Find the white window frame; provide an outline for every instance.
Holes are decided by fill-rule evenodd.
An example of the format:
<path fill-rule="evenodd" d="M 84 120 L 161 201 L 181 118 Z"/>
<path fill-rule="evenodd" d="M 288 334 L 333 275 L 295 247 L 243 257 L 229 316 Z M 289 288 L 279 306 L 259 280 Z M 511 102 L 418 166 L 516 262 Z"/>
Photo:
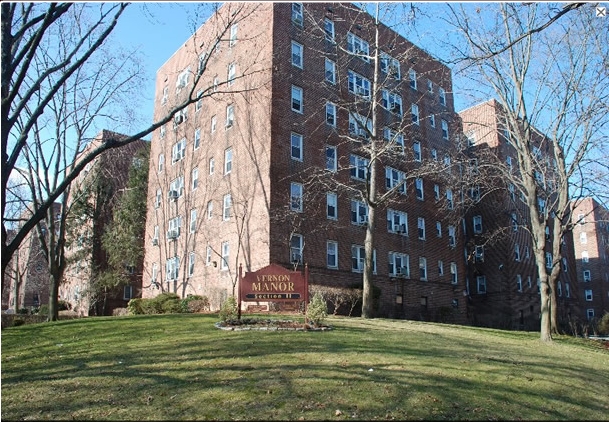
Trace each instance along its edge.
<path fill-rule="evenodd" d="M 456 247 L 456 227 L 451 225 L 449 225 L 447 229 L 448 233 L 449 242 L 449 246 L 452 248 Z"/>
<path fill-rule="evenodd" d="M 196 168 L 194 168 L 191 173 L 191 190 L 193 191 L 197 189 L 198 185 L 198 173 L 199 175 L 198 167 Z"/>
<path fill-rule="evenodd" d="M 360 58 L 364 61 L 368 63 L 370 61 L 369 54 L 369 44 L 361 38 L 350 32 L 347 32 L 347 51 L 352 54 Z"/>
<path fill-rule="evenodd" d="M 304 65 L 304 49 L 303 45 L 292 40 L 291 43 L 291 64 L 296 67 L 302 69 Z"/>
<path fill-rule="evenodd" d="M 591 280 L 591 271 L 587 269 L 588 270 L 583 270 L 583 281 L 586 282 L 590 282 Z"/>
<path fill-rule="evenodd" d="M 185 156 L 186 142 L 186 138 L 182 138 L 182 139 L 175 143 L 172 148 L 172 165 L 177 162 L 182 160 Z"/>
<path fill-rule="evenodd" d="M 393 189 L 402 194 L 406 194 L 406 185 L 405 181 L 406 179 L 406 175 L 404 172 L 388 166 L 385 169 L 386 188 L 389 190 Z"/>
<path fill-rule="evenodd" d="M 482 217 L 481 215 L 475 215 L 477 216 L 473 216 L 473 223 L 472 221 L 473 229 L 473 233 L 476 234 L 480 234 L 483 232 Z"/>
<path fill-rule="evenodd" d="M 335 42 L 335 32 L 334 21 L 328 18 L 324 18 L 324 26 L 325 38 L 326 40 L 331 42 Z"/>
<path fill-rule="evenodd" d="M 380 71 L 393 78 L 397 80 L 401 80 L 400 62 L 396 59 L 384 52 L 380 52 Z"/>
<path fill-rule="evenodd" d="M 292 3 L 291 21 L 298 26 L 302 27 L 304 22 L 303 13 L 303 4 L 301 3 Z"/>
<path fill-rule="evenodd" d="M 197 210 L 196 208 L 192 208 L 190 214 L 190 222 L 189 229 L 190 233 L 194 233 L 196 231 L 197 215 Z"/>
<path fill-rule="evenodd" d="M 350 158 L 350 172 L 351 178 L 359 180 L 367 180 L 368 172 L 369 160 L 363 157 L 351 153 Z"/>
<path fill-rule="evenodd" d="M 515 243 L 514 246 L 514 259 L 516 262 L 520 262 L 521 258 L 520 249 L 520 245 L 517 243 Z"/>
<path fill-rule="evenodd" d="M 326 197 L 327 206 L 326 207 L 326 211 L 327 219 L 336 220 L 338 219 L 338 195 L 334 192 L 327 192 Z"/>
<path fill-rule="evenodd" d="M 160 173 L 163 171 L 164 167 L 164 154 L 159 154 L 158 159 L 158 173 Z"/>
<path fill-rule="evenodd" d="M 221 270 L 228 270 L 229 266 L 228 262 L 230 258 L 230 245 L 228 241 L 223 241 L 221 244 Z"/>
<path fill-rule="evenodd" d="M 175 256 L 166 260 L 166 280 L 169 281 L 177 280 L 179 274 L 179 270 L 180 262 L 179 256 Z"/>
<path fill-rule="evenodd" d="M 325 58 L 325 65 L 324 80 L 334 85 L 336 84 L 336 63 L 333 61 L 327 58 Z"/>
<path fill-rule="evenodd" d="M 326 102 L 325 111 L 326 109 L 326 114 L 325 118 L 326 124 L 327 124 L 332 127 L 336 127 L 337 123 L 337 109 L 336 104 L 330 102 Z"/>
<path fill-rule="evenodd" d="M 300 114 L 303 114 L 304 110 L 303 96 L 304 96 L 302 88 L 295 85 L 291 85 L 291 110 Z"/>
<path fill-rule="evenodd" d="M 233 151 L 231 146 L 225 150 L 224 155 L 224 174 L 226 175 L 232 172 Z"/>
<path fill-rule="evenodd" d="M 401 116 L 403 111 L 402 104 L 402 98 L 399 94 L 382 89 L 381 94 L 381 106 L 387 110 L 400 116 Z"/>
<path fill-rule="evenodd" d="M 368 210 L 367 206 L 364 202 L 355 200 L 351 200 L 351 223 L 357 225 L 366 225 L 368 222 Z"/>
<path fill-rule="evenodd" d="M 396 277 L 400 277 L 408 279 L 410 278 L 410 274 L 409 255 L 407 254 L 391 251 L 388 255 L 388 265 L 389 263 L 388 271 L 390 276 Z"/>
<path fill-rule="evenodd" d="M 446 92 L 443 88 L 439 87 L 438 90 L 439 97 L 439 101 L 441 105 L 446 106 Z"/>
<path fill-rule="evenodd" d="M 206 266 L 208 266 L 212 264 L 213 249 L 212 248 L 210 245 L 207 245 L 206 250 L 206 258 L 205 262 Z"/>
<path fill-rule="evenodd" d="M 195 259 L 196 253 L 193 251 L 189 253 L 188 268 L 188 275 L 187 275 L 189 278 L 193 276 L 194 274 Z"/>
<path fill-rule="evenodd" d="M 236 43 L 237 42 L 238 24 L 232 24 L 230 28 L 229 47 L 233 47 Z"/>
<path fill-rule="evenodd" d="M 235 105 L 231 104 L 227 106 L 226 111 L 226 120 L 225 127 L 226 129 L 231 128 L 234 124 L 235 120 L 234 111 L 234 106 Z"/>
<path fill-rule="evenodd" d="M 486 276 L 482 275 L 476 277 L 477 291 L 478 294 L 486 294 L 487 292 Z"/>
<path fill-rule="evenodd" d="M 232 201 L 232 197 L 230 193 L 223 195 L 223 211 L 222 213 L 223 217 L 223 221 L 226 221 L 230 220 L 231 215 Z"/>
<path fill-rule="evenodd" d="M 427 281 L 428 279 L 427 266 L 427 261 L 425 257 L 419 257 L 419 270 L 420 280 L 423 281 Z"/>
<path fill-rule="evenodd" d="M 415 193 L 416 199 L 423 201 L 424 199 L 424 183 L 422 178 L 415 178 Z"/>
<path fill-rule="evenodd" d="M 290 142 L 290 156 L 292 160 L 303 161 L 303 135 L 291 131 Z M 294 155 L 294 153 L 296 147 L 298 154 Z"/>
<path fill-rule="evenodd" d="M 417 104 L 412 104 L 411 107 L 411 115 L 412 123 L 418 125 L 420 124 L 419 113 L 419 108 Z"/>
<path fill-rule="evenodd" d="M 326 145 L 326 170 L 328 170 L 332 172 L 337 172 L 337 147 L 335 146 Z"/>
<path fill-rule="evenodd" d="M 293 233 L 290 237 L 290 262 L 294 264 L 297 263 L 304 263 L 303 257 L 304 239 L 301 234 Z"/>
<path fill-rule="evenodd" d="M 414 159 L 416 162 L 420 162 L 422 161 L 422 157 L 421 144 L 419 141 L 415 141 L 413 144 L 413 153 Z"/>
<path fill-rule="evenodd" d="M 411 68 L 410 70 L 409 68 L 409 84 L 410 88 L 416 91 L 417 89 L 417 74 L 415 70 Z"/>
<path fill-rule="evenodd" d="M 585 289 L 584 292 L 585 300 L 588 301 L 593 301 L 593 293 L 592 289 Z"/>
<path fill-rule="evenodd" d="M 156 192 L 155 199 L 155 208 L 159 208 L 161 204 L 162 198 L 162 191 L 159 187 Z"/>
<path fill-rule="evenodd" d="M 327 245 L 326 260 L 327 268 L 332 269 L 338 269 L 338 243 L 339 242 L 327 240 Z M 331 257 L 332 258 L 334 262 L 332 265 L 331 261 Z"/>
<path fill-rule="evenodd" d="M 350 93 L 368 100 L 370 99 L 371 87 L 371 81 L 358 73 L 349 69 L 348 72 L 348 89 Z"/>
<path fill-rule="evenodd" d="M 364 271 L 365 261 L 365 247 L 361 245 L 352 244 L 351 250 L 352 272 L 361 273 Z M 373 255 L 372 270 L 373 274 L 377 274 L 376 257 L 376 249 L 373 249 Z M 352 265 L 357 262 L 357 266 Z"/>
<path fill-rule="evenodd" d="M 387 211 L 387 229 L 389 233 L 395 233 L 400 234 L 404 236 L 408 236 L 408 216 L 406 212 L 395 210 L 388 208 Z"/>
<path fill-rule="evenodd" d="M 208 219 L 212 219 L 213 217 L 213 200 L 209 200 L 207 203 L 206 210 L 207 217 Z"/>
<path fill-rule="evenodd" d="M 236 76 L 236 68 L 237 64 L 234 62 L 230 63 L 229 64 L 227 70 L 227 86 L 231 86 L 234 84 Z"/>
<path fill-rule="evenodd" d="M 449 140 L 449 132 L 448 123 L 447 121 L 442 119 L 441 122 L 442 136 L 444 140 Z"/>
<path fill-rule="evenodd" d="M 290 187 L 290 207 L 291 211 L 299 212 L 303 212 L 303 185 L 295 182 L 291 182 Z"/>
<path fill-rule="evenodd" d="M 368 140 L 372 131 L 372 120 L 368 118 L 357 113 L 353 113 L 349 112 L 349 134 L 353 136 L 363 138 Z"/>
<path fill-rule="evenodd" d="M 434 128 L 436 127 L 435 116 L 433 113 L 429 115 L 430 122 L 430 126 Z"/>
<path fill-rule="evenodd" d="M 425 220 L 423 217 L 419 217 L 417 221 L 417 227 L 418 239 L 421 240 L 426 240 L 426 235 Z"/>
<path fill-rule="evenodd" d="M 451 261 L 450 266 L 451 280 L 451 284 L 457 284 L 458 282 L 458 268 L 456 263 Z"/>

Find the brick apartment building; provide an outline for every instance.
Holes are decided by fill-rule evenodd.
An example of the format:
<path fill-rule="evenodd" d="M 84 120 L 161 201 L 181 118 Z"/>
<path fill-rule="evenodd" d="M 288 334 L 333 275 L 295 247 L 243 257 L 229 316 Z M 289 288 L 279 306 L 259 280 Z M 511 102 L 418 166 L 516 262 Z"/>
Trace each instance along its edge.
<path fill-rule="evenodd" d="M 374 86 L 375 61 L 364 57 L 376 51 L 374 18 L 352 5 L 335 3 L 227 3 L 194 34 L 157 72 L 154 118 L 156 122 L 189 92 L 201 93 L 204 97 L 152 135 L 143 291 L 143 297 L 152 297 L 163 291 L 208 296 L 214 308 L 235 291 L 239 265 L 251 272 L 273 263 L 292 269 L 309 265 L 311 283 L 342 286 L 362 285 L 364 230 L 368 212 L 356 195 L 347 193 L 349 186 L 360 186 L 367 177 L 368 158 L 353 139 L 375 117 L 379 133 L 402 144 L 402 156 L 383 160 L 375 180 L 382 192 L 396 185 L 423 162 L 448 160 L 460 124 L 454 111 L 450 70 L 383 24 L 379 25 L 379 47 L 382 51 L 377 71 L 384 84 L 379 92 L 380 106 L 374 116 L 359 116 L 361 127 L 354 120 L 356 107 L 361 114 Z M 378 206 L 373 284 L 377 287 L 378 316 L 466 323 L 468 318 L 461 225 L 455 224 L 441 211 L 453 192 L 436 177 L 407 182 L 398 200 Z M 347 189 L 331 191 L 325 185 L 306 182 L 317 171 L 333 172 L 333 180 Z M 399 126 L 399 137 L 391 131 Z"/>
<path fill-rule="evenodd" d="M 112 290 L 93 295 L 91 287 L 97 275 L 108 268 L 108 259 L 101 240 L 108 223 L 112 221 L 114 209 L 128 181 L 130 167 L 136 158 L 136 154 L 148 144 L 144 141 L 136 141 L 122 147 L 105 151 L 88 164 L 73 184 L 67 206 L 71 207 L 76 197 L 82 195 L 89 188 L 92 192 L 87 199 L 92 206 L 94 217 L 90 220 L 85 218 L 73 236 L 77 237 L 66 250 L 66 257 L 70 260 L 65 272 L 59 291 L 59 297 L 72 305 L 73 310 L 83 315 L 111 315 L 114 308 L 125 308 L 132 297 L 141 297 L 142 262 L 131 263 L 125 262 L 130 284 Z M 79 156 L 82 157 L 90 150 L 111 137 L 125 138 L 125 135 L 103 129 Z M 71 215 L 67 224 L 79 224 Z"/>
<path fill-rule="evenodd" d="M 38 236 L 37 230 L 32 230 L 25 238 L 17 252 L 14 256 L 7 270 L 8 274 L 9 294 L 8 307 L 15 310 L 24 308 L 31 309 L 36 308 L 49 302 L 49 280 L 50 274 L 48 270 L 47 261 L 44 251 L 41 246 Z M 58 215 L 61 209 L 61 203 L 53 203 L 53 215 Z M 47 229 L 44 220 L 40 224 L 42 236 L 47 236 Z"/>
<path fill-rule="evenodd" d="M 528 207 L 521 197 L 515 183 L 500 171 L 492 170 L 484 174 L 486 181 L 475 194 L 481 199 L 473 206 L 467 210 L 466 217 L 465 243 L 468 251 L 468 279 L 471 283 L 469 290 L 472 303 L 471 310 L 474 324 L 515 329 L 539 330 L 540 305 L 537 270 L 534 258 L 531 235 L 525 226 L 528 220 Z M 504 129 L 501 107 L 497 101 L 491 100 L 459 112 L 464 132 L 473 153 L 472 158 L 477 158 L 482 169 L 484 161 L 503 163 L 515 174 L 519 171 L 514 148 L 509 141 L 510 133 Z M 572 237 L 565 236 L 563 246 L 562 272 L 557 286 L 558 316 L 559 323 L 565 323 L 579 313 Z M 552 231 L 546 230 L 546 249 L 551 250 Z M 552 265 L 551 253 L 546 252 L 546 266 Z M 535 146 L 543 153 L 543 147 L 537 138 Z"/>
<path fill-rule="evenodd" d="M 589 321 L 602 318 L 605 313 L 609 311 L 609 211 L 601 205 L 594 199 L 589 197 L 573 203 L 572 219 L 573 225 L 573 234 L 578 290 L 583 313 L 582 318 Z"/>

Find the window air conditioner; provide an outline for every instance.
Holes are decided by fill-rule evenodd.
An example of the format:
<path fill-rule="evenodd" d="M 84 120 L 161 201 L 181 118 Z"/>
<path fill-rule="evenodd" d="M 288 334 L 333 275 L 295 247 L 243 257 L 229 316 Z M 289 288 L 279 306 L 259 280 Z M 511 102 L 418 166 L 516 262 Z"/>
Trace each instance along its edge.
<path fill-rule="evenodd" d="M 158 238 L 157 239 L 156 237 L 152 239 L 152 245 L 154 246 L 158 246 L 159 243 Z"/>
<path fill-rule="evenodd" d="M 179 196 L 179 192 L 176 190 L 171 190 L 168 192 L 168 196 L 170 200 L 176 200 Z"/>
<path fill-rule="evenodd" d="M 362 226 L 363 225 L 367 224 L 368 221 L 367 216 L 360 216 L 359 218 L 359 222 Z"/>
<path fill-rule="evenodd" d="M 293 263 L 297 263 L 301 262 L 301 254 L 297 253 L 292 253 L 291 262 Z"/>

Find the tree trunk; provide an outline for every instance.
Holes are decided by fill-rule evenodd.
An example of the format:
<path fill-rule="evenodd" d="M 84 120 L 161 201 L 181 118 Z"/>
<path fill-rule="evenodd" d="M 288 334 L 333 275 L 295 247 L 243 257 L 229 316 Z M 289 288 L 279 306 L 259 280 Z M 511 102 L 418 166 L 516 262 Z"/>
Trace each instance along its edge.
<path fill-rule="evenodd" d="M 363 289 L 362 318 L 373 318 L 374 314 L 372 280 L 373 273 L 374 233 L 375 211 L 374 207 L 368 206 L 368 222 L 366 228 L 366 234 L 364 243 L 365 255 L 363 278 Z"/>
<path fill-rule="evenodd" d="M 54 276 L 53 272 L 49 277 L 49 293 L 48 314 L 47 321 L 58 321 L 58 306 L 59 286 L 59 282 L 60 278 Z"/>
<path fill-rule="evenodd" d="M 551 310 L 552 305 L 551 296 L 551 289 L 548 282 L 547 276 L 542 278 L 540 287 L 541 293 L 541 297 L 540 301 L 541 305 L 540 314 L 541 314 L 540 329 L 540 340 L 544 342 L 552 342 Z"/>

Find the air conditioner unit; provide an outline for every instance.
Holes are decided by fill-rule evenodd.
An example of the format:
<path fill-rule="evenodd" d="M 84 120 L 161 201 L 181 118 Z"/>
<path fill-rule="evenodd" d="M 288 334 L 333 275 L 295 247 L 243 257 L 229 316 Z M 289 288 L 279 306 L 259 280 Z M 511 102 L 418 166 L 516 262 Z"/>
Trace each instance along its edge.
<path fill-rule="evenodd" d="M 174 122 L 177 124 L 181 124 L 184 120 L 184 118 L 182 114 L 176 114 L 174 117 Z"/>
<path fill-rule="evenodd" d="M 297 263 L 301 262 L 302 257 L 301 254 L 297 253 L 292 253 L 291 262 L 293 263 Z"/>
<path fill-rule="evenodd" d="M 176 190 L 170 190 L 168 193 L 168 195 L 169 199 L 176 200 L 179 196 L 179 192 Z"/>
<path fill-rule="evenodd" d="M 394 232 L 399 233 L 401 232 L 401 226 L 399 225 L 394 225 L 394 229 L 393 227 Z"/>
<path fill-rule="evenodd" d="M 401 106 L 398 104 L 394 104 L 390 107 L 390 111 L 397 114 L 401 114 Z"/>
<path fill-rule="evenodd" d="M 356 94 L 364 96 L 366 96 L 366 90 L 362 87 L 357 86 L 355 92 L 356 90 Z"/>
<path fill-rule="evenodd" d="M 406 267 L 401 267 L 399 268 L 398 269 L 398 275 L 399 273 L 402 277 L 407 278 L 409 274 L 408 268 Z"/>
<path fill-rule="evenodd" d="M 167 234 L 167 238 L 171 240 L 172 239 L 176 239 L 180 234 L 180 229 L 178 228 L 174 228 L 176 229 L 172 229 L 168 230 Z"/>
<path fill-rule="evenodd" d="M 359 224 L 363 225 L 367 224 L 368 220 L 367 216 L 360 216 L 359 220 Z"/>
<path fill-rule="evenodd" d="M 157 239 L 156 237 L 152 239 L 152 245 L 154 246 L 158 246 L 159 242 L 158 237 Z"/>

